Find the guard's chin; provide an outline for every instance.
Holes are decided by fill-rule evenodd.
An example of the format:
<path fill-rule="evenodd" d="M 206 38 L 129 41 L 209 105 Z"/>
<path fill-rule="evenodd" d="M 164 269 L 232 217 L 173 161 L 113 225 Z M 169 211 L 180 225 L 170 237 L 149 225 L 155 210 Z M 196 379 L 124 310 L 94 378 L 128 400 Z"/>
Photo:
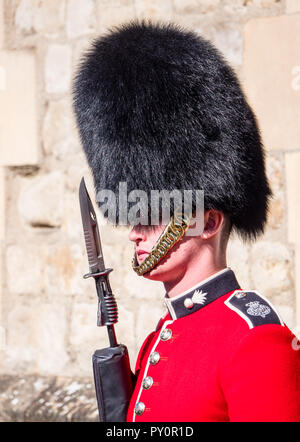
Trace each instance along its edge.
<path fill-rule="evenodd" d="M 166 274 L 166 273 L 163 268 L 163 265 L 159 263 L 152 269 L 150 271 L 143 274 L 143 277 L 150 280 L 157 281 L 164 281 Z"/>
<path fill-rule="evenodd" d="M 146 279 L 156 281 L 161 281 L 163 280 L 161 276 L 162 275 L 157 275 L 152 269 L 151 271 L 144 274 L 143 277 Z"/>

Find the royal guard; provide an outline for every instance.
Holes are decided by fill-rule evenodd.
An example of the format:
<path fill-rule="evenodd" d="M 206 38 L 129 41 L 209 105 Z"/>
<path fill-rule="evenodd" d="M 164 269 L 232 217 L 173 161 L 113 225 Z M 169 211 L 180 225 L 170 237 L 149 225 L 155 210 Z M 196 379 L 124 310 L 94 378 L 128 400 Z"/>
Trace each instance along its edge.
<path fill-rule="evenodd" d="M 237 275 L 226 264 L 226 247 L 232 231 L 246 241 L 253 241 L 264 231 L 271 192 L 265 172 L 264 153 L 256 118 L 246 99 L 236 75 L 215 47 L 198 34 L 173 23 L 133 21 L 114 28 L 96 40 L 82 59 L 74 80 L 73 88 L 75 113 L 83 147 L 92 172 L 100 210 L 116 224 L 124 224 L 124 198 L 118 195 L 126 183 L 127 213 L 132 215 L 133 203 L 130 193 L 139 191 L 145 202 L 139 205 L 138 221 L 127 218 L 127 223 L 133 225 L 129 238 L 135 245 L 133 268 L 143 278 L 164 282 L 167 312 L 159 321 L 155 330 L 145 340 L 140 350 L 135 369 L 136 381 L 127 414 L 127 421 L 300 421 L 300 352 L 293 345 L 295 338 L 269 301 L 257 291 L 240 286 Z M 165 200 L 152 198 L 154 192 L 183 192 L 190 190 L 190 211 L 178 210 L 177 202 L 170 204 L 170 217 L 166 220 L 164 216 Z M 204 196 L 203 206 L 197 204 L 197 191 L 202 191 Z M 101 202 L 101 192 L 118 196 Z M 153 209 L 158 215 L 159 222 L 153 223 Z M 202 227 L 197 233 L 195 227 L 200 218 Z"/>

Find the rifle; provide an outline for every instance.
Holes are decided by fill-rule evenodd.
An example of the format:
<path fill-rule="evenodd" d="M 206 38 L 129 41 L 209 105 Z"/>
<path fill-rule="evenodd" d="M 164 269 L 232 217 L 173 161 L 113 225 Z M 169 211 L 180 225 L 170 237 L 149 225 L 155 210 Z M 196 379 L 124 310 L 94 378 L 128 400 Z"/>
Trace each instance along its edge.
<path fill-rule="evenodd" d="M 118 307 L 114 296 L 112 293 L 109 281 L 109 273 L 114 269 L 105 267 L 96 215 L 91 201 L 85 185 L 84 178 L 82 178 L 79 190 L 79 198 L 84 235 L 89 265 L 90 272 L 82 277 L 86 278 L 93 277 L 95 281 L 98 299 L 97 326 L 107 326 L 107 329 L 110 347 L 95 351 L 92 357 L 93 370 L 96 395 L 100 421 L 105 422 L 121 422 L 126 421 L 126 415 L 131 395 L 133 391 L 134 377 L 133 373 L 131 372 L 128 351 L 126 346 L 117 342 L 114 325 L 118 320 Z"/>

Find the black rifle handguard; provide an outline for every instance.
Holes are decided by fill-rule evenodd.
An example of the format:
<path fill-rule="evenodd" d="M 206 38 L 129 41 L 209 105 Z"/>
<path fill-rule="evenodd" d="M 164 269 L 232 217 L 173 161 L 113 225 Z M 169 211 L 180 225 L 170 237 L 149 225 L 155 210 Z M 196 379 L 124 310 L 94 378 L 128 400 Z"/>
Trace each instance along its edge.
<path fill-rule="evenodd" d="M 96 350 L 93 356 L 93 367 L 96 393 L 98 405 L 100 421 L 105 422 L 125 422 L 128 407 L 134 386 L 134 377 L 131 371 L 128 352 L 125 345 L 119 344 L 118 346 L 105 348 L 100 350 Z"/>

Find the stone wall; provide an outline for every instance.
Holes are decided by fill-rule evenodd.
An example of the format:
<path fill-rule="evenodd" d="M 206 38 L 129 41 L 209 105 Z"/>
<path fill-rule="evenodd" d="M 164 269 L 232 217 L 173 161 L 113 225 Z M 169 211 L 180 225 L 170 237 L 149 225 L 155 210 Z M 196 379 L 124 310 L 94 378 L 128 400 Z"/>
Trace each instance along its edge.
<path fill-rule="evenodd" d="M 296 221 L 300 208 L 298 192 L 300 159 L 300 131 L 298 123 L 300 115 L 300 71 L 299 46 L 300 2 L 295 0 L 10 0 L 0 0 L 0 206 L 1 210 L 0 227 L 1 250 L 0 257 L 0 420 L 95 420 L 97 416 L 91 368 L 91 355 L 95 349 L 108 346 L 106 331 L 96 327 L 96 296 L 93 281 L 81 279 L 88 269 L 82 232 L 78 201 L 78 188 L 81 177 L 85 176 L 89 191 L 93 197 L 92 181 L 79 141 L 71 108 L 70 86 L 75 67 L 82 52 L 94 38 L 112 26 L 136 17 L 175 21 L 202 34 L 215 43 L 238 73 L 251 103 L 258 116 L 267 152 L 266 161 L 274 195 L 266 234 L 254 245 L 243 245 L 237 237 L 230 242 L 228 263 L 236 272 L 243 287 L 257 289 L 274 303 L 289 326 L 294 329 L 300 325 L 300 230 Z M 129 346 L 133 368 L 138 349 L 146 335 L 153 329 L 164 310 L 162 285 L 137 277 L 131 269 L 132 246 L 128 240 L 128 229 L 104 226 L 102 230 L 103 250 L 107 266 L 114 268 L 111 283 L 119 304 L 120 320 L 116 327 L 119 340 Z"/>

